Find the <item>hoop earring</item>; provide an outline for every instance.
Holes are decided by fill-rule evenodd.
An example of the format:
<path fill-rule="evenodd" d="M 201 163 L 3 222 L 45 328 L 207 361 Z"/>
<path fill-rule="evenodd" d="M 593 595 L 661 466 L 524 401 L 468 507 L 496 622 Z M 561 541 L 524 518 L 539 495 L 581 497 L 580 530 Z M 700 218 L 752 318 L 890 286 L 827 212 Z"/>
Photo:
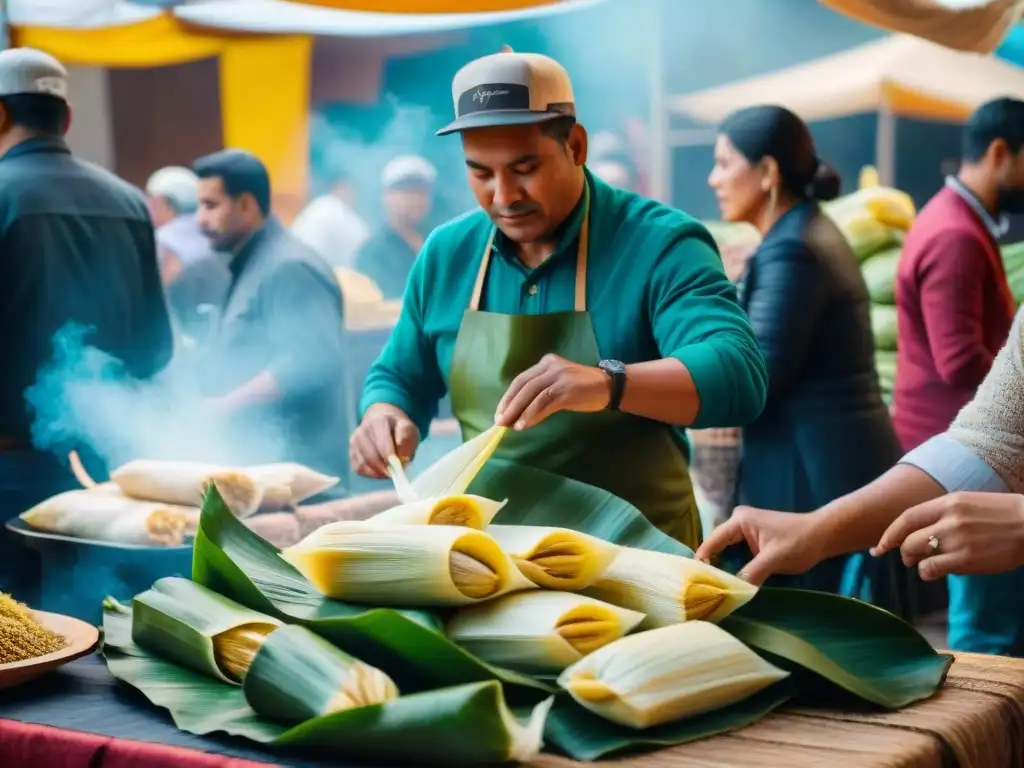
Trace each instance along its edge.
<path fill-rule="evenodd" d="M 768 201 L 767 203 L 766 218 L 771 221 L 777 204 L 778 191 L 777 193 L 777 187 L 773 186 L 767 194 Z"/>

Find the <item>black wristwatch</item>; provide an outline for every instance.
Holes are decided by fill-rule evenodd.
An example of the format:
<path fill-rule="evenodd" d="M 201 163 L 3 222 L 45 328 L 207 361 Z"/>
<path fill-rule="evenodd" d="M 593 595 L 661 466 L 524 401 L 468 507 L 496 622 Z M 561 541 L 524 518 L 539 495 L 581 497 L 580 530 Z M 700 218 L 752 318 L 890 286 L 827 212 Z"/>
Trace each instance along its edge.
<path fill-rule="evenodd" d="M 626 383 L 626 366 L 621 361 L 615 360 L 601 360 L 598 365 L 611 379 L 611 394 L 607 410 L 618 411 L 624 391 Z"/>

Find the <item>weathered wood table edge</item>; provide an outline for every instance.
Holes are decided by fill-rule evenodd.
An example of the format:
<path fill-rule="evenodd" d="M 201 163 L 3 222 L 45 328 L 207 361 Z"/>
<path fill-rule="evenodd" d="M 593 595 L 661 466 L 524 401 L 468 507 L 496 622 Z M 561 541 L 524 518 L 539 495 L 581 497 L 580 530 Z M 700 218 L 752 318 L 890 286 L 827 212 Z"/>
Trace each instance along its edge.
<path fill-rule="evenodd" d="M 629 768 L 889 768 L 1024 768 L 1024 659 L 951 652 L 955 659 L 942 689 L 935 696 L 894 713 L 857 713 L 823 709 L 785 708 L 748 727 L 733 732 L 632 758 L 610 759 L 599 764 Z M 545 754 L 529 764 L 532 768 L 572 768 L 586 764 Z"/>

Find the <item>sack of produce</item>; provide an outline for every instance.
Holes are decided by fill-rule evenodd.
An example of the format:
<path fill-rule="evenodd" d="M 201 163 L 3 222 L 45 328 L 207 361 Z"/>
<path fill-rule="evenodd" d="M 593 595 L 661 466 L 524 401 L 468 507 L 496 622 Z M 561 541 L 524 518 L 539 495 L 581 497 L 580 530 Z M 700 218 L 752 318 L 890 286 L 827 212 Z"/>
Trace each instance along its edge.
<path fill-rule="evenodd" d="M 901 253 L 901 248 L 893 247 L 873 255 L 863 262 L 861 268 L 871 301 L 876 304 L 891 305 L 895 303 L 895 288 L 898 266 Z"/>
<path fill-rule="evenodd" d="M 1018 305 L 1024 302 L 1024 241 L 1003 246 L 1001 252 L 1005 270 L 1013 297 Z"/>
<path fill-rule="evenodd" d="M 832 217 L 847 240 L 858 259 L 862 262 L 882 250 L 901 244 L 901 238 L 898 231 L 880 222 L 866 213 L 855 213 L 845 217 Z"/>
<path fill-rule="evenodd" d="M 875 355 L 875 363 L 884 402 L 890 403 L 894 389 L 896 371 L 897 353 L 894 351 L 880 350 L 876 350 Z"/>
<path fill-rule="evenodd" d="M 897 347 L 897 328 L 898 312 L 896 306 L 872 305 L 870 310 L 872 330 L 874 336 L 876 349 L 880 350 L 895 351 Z"/>

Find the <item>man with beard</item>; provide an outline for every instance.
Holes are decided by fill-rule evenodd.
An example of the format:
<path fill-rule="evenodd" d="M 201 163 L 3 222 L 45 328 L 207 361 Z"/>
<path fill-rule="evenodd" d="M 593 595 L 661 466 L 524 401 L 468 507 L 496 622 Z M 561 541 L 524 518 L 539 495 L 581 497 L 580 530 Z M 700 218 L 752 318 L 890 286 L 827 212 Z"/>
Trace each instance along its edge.
<path fill-rule="evenodd" d="M 985 103 L 973 114 L 964 129 L 962 163 L 958 176 L 947 178 L 945 187 L 922 209 L 906 239 L 898 270 L 896 294 L 899 330 L 898 360 L 894 391 L 894 424 L 904 449 L 909 451 L 945 431 L 958 413 L 973 397 L 1009 334 L 1015 308 L 996 239 L 1008 228 L 1007 214 L 1019 212 L 1024 204 L 1024 101 L 1004 98 Z"/>
<path fill-rule="evenodd" d="M 232 463 L 296 461 L 340 477 L 347 471 L 344 452 L 346 434 L 342 373 L 343 341 L 343 306 L 340 290 L 326 262 L 288 233 L 271 213 L 271 189 L 268 173 L 259 159 L 247 152 L 229 149 L 198 159 L 193 168 L 199 179 L 198 224 L 229 269 L 231 281 L 208 355 L 203 378 L 214 395 L 207 404 L 230 423 Z"/>

